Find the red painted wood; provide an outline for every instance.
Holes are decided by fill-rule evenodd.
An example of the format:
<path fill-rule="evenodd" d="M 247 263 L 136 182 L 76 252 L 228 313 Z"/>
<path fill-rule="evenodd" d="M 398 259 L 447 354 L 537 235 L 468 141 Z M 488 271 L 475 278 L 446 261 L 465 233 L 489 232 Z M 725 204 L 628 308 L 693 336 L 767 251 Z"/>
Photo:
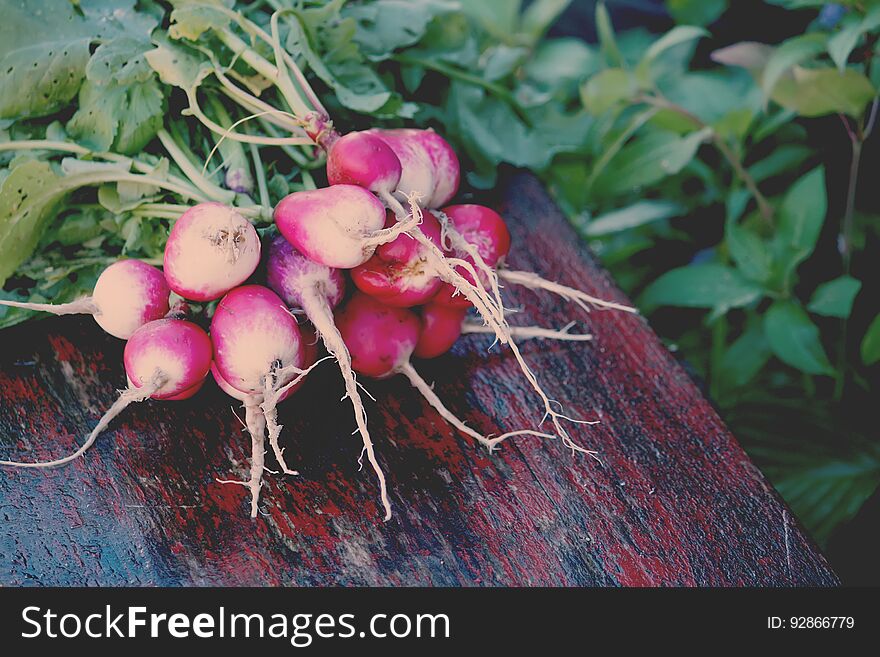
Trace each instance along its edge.
<path fill-rule="evenodd" d="M 585 321 L 595 343 L 523 343 L 523 350 L 549 391 L 574 416 L 602 421 L 597 427 L 571 427 L 576 441 L 599 452 L 601 462 L 567 452 L 559 442 L 522 438 L 491 457 L 451 430 L 400 378 L 367 385 L 379 402 L 369 404 L 371 428 L 391 487 L 395 518 L 381 523 L 372 472 L 357 470 L 358 442 L 348 407 L 337 403 L 344 388 L 331 367 L 319 368 L 303 390 L 282 407 L 283 444 L 300 477 L 267 477 L 259 520 L 248 519 L 245 489 L 217 484 L 214 478 L 245 477 L 250 448 L 230 401 L 211 385 L 189 402 L 147 402 L 127 410 L 84 458 L 65 468 L 49 471 L 1 470 L 0 480 L 0 583 L 7 585 L 348 584 L 373 585 L 832 585 L 838 580 L 776 494 L 642 318 L 615 312 L 593 312 Z M 62 318 L 0 333 L 0 455 L 25 459 L 57 457 L 75 449 L 124 384 L 121 342 L 103 335 L 89 318 Z M 508 353 L 497 349 L 487 353 L 489 339 L 470 335 L 445 357 L 417 365 L 451 408 L 484 433 L 534 425 L 542 413 Z M 533 177 L 518 175 L 508 183 L 501 208 L 514 233 L 513 266 L 534 271 L 604 297 L 626 301 L 587 252 Z M 517 321 L 558 327 L 581 314 L 553 297 L 510 289 L 510 300 L 524 309 Z"/>

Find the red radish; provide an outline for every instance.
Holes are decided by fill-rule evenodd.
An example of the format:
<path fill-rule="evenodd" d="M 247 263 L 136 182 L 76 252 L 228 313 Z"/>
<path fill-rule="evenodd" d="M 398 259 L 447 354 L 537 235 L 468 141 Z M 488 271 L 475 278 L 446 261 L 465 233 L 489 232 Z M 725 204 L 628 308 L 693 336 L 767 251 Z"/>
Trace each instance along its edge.
<path fill-rule="evenodd" d="M 444 246 L 457 253 L 477 270 L 482 287 L 491 286 L 497 306 L 503 307 L 496 274 L 494 268 L 509 252 L 511 241 L 510 234 L 503 219 L 494 211 L 489 208 L 474 204 L 448 206 L 437 213 L 442 223 Z M 435 302 L 461 308 L 469 305 L 468 300 L 456 293 L 456 288 L 448 284 L 435 296 Z M 465 271 L 462 275 L 470 282 L 475 282 L 469 271 Z"/>
<path fill-rule="evenodd" d="M 369 260 L 351 271 L 352 280 L 361 291 L 375 297 L 388 305 L 409 307 L 423 304 L 436 294 L 443 284 L 437 273 L 433 260 L 424 252 L 424 247 L 407 233 L 388 243 L 380 246 Z M 441 243 L 440 234 L 440 224 L 429 211 L 424 214 L 422 224 L 412 231 L 419 230 L 438 247 Z M 386 227 L 393 226 L 396 222 L 394 215 L 389 212 L 386 222 Z"/>
<path fill-rule="evenodd" d="M 361 398 L 347 345 L 334 321 L 333 310 L 342 299 L 344 292 L 344 279 L 340 271 L 315 262 L 301 253 L 283 237 L 278 237 L 270 247 L 267 268 L 267 280 L 289 305 L 303 309 L 321 337 L 329 353 L 336 358 L 345 383 L 346 395 L 353 405 L 356 422 L 364 445 L 363 449 L 379 481 L 381 501 L 385 510 L 385 520 L 390 519 L 391 512 L 384 475 L 376 459 L 373 444 L 367 425 L 367 414 Z"/>
<path fill-rule="evenodd" d="M 383 229 L 385 222 L 385 209 L 381 202 L 366 189 L 354 185 L 340 184 L 327 188 L 295 192 L 284 198 L 275 208 L 274 219 L 282 235 L 301 252 L 317 263 L 340 269 L 349 269 L 357 266 L 368 260 L 379 245 L 393 240 L 400 234 L 416 225 L 421 217 L 413 216 L 389 229 Z"/>
<path fill-rule="evenodd" d="M 0 465 L 33 468 L 46 468 L 62 465 L 79 457 L 93 444 L 100 433 L 131 403 L 143 401 L 149 398 L 168 400 L 181 397 L 203 382 L 210 368 L 211 360 L 211 343 L 206 333 L 198 326 L 185 320 L 160 319 L 144 325 L 131 336 L 124 349 L 124 362 L 126 374 L 130 383 L 100 420 L 81 447 L 69 456 L 54 461 L 29 463 L 6 461 L 0 461 Z"/>
<path fill-rule="evenodd" d="M 245 281 L 252 275 L 260 261 L 260 240 L 254 227 L 234 209 L 216 202 L 197 204 L 185 212 L 175 223 L 169 235 L 164 254 L 164 272 L 169 285 L 173 291 L 186 299 L 201 302 L 215 300 Z"/>
<path fill-rule="evenodd" d="M 58 315 L 75 314 L 92 314 L 95 320 L 107 333 L 122 339 L 127 339 L 144 324 L 164 317 L 169 311 L 169 297 L 171 292 L 161 271 L 139 260 L 130 259 L 119 261 L 107 267 L 98 278 L 92 296 L 64 304 L 37 304 L 0 300 L 0 305 L 47 312 Z"/>
<path fill-rule="evenodd" d="M 447 305 L 431 303 L 421 308 L 421 328 L 419 338 L 415 348 L 414 355 L 419 358 L 430 359 L 441 355 L 447 352 L 462 334 L 462 327 L 467 311 L 463 309 L 451 307 Z"/>
<path fill-rule="evenodd" d="M 468 427 L 457 417 L 449 411 L 411 364 L 410 359 L 419 341 L 421 326 L 419 318 L 412 310 L 388 306 L 364 294 L 356 293 L 336 315 L 337 325 L 352 356 L 352 365 L 356 371 L 372 378 L 382 379 L 402 373 L 436 410 L 450 423 L 464 433 L 474 438 L 491 451 L 504 439 L 517 435 L 532 435 L 549 438 L 554 436 L 529 430 L 510 432 L 494 438 L 488 438 Z"/>
<path fill-rule="evenodd" d="M 377 193 L 391 193 L 397 189 L 401 176 L 401 164 L 394 152 L 381 138 L 368 132 L 352 132 L 341 137 L 332 144 L 327 155 L 327 174 L 329 185 L 349 184 L 356 185 Z"/>
<path fill-rule="evenodd" d="M 392 376 L 407 363 L 417 344 L 421 325 L 418 317 L 412 310 L 389 306 L 363 293 L 355 293 L 345 306 L 336 312 L 336 324 L 351 355 L 353 369 L 372 378 L 380 379 Z"/>
<path fill-rule="evenodd" d="M 269 289 L 258 285 L 249 285 L 232 289 L 218 304 L 211 323 L 211 337 L 214 347 L 214 363 L 221 377 L 235 389 L 253 397 L 253 402 L 249 404 L 252 417 L 247 423 L 252 437 L 252 464 L 250 482 L 241 482 L 249 488 L 251 493 L 251 517 L 256 517 L 261 482 L 266 423 L 263 412 L 256 407 L 268 394 L 277 400 L 286 386 L 298 375 L 303 373 L 304 353 L 299 327 L 281 299 Z M 270 441 L 280 466 L 285 474 L 297 474 L 288 465 L 278 444 L 276 432 Z"/>
<path fill-rule="evenodd" d="M 380 138 L 392 149 L 400 161 L 402 173 L 396 191 L 408 197 L 413 194 L 420 196 L 423 207 L 436 208 L 448 202 L 457 192 L 460 180 L 460 168 L 458 159 L 450 145 L 433 130 L 401 129 L 383 130 L 375 129 L 366 132 Z"/>

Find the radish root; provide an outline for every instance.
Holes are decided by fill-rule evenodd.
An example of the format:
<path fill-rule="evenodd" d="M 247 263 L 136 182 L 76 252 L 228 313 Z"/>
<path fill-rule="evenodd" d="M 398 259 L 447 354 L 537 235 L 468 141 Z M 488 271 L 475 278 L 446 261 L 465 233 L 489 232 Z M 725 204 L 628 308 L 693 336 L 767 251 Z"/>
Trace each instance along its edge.
<path fill-rule="evenodd" d="M 570 333 L 571 328 L 576 324 L 571 322 L 561 329 L 557 330 L 534 326 L 507 326 L 511 336 L 526 339 L 547 339 L 563 341 L 591 341 L 594 337 L 590 334 L 584 334 Z M 462 325 L 462 334 L 495 334 L 492 329 L 481 323 L 470 320 L 465 320 Z"/>
<path fill-rule="evenodd" d="M 586 312 L 590 312 L 592 308 L 613 309 L 631 313 L 638 313 L 636 308 L 600 299 L 589 295 L 577 289 L 547 280 L 532 272 L 504 269 L 498 269 L 498 274 L 502 280 L 534 290 L 545 290 L 576 304 Z"/>
<path fill-rule="evenodd" d="M 245 486 L 250 490 L 251 498 L 251 505 L 250 518 L 256 518 L 258 513 L 258 506 L 265 461 L 265 436 L 267 423 L 259 402 L 259 396 L 249 396 L 245 403 L 245 409 L 246 415 L 245 422 L 251 438 L 251 458 L 250 477 L 248 481 L 216 479 L 219 484 L 235 484 Z"/>
<path fill-rule="evenodd" d="M 119 396 L 102 417 L 89 435 L 86 441 L 73 453 L 61 459 L 43 462 L 28 462 L 0 461 L 0 466 L 7 466 L 25 468 L 50 468 L 59 466 L 72 461 L 83 455 L 92 445 L 100 434 L 110 423 L 115 418 L 132 403 L 144 401 L 162 387 L 167 381 L 167 377 L 157 369 L 150 383 L 139 388 L 130 387 L 120 392 Z"/>
<path fill-rule="evenodd" d="M 284 449 L 280 447 L 279 438 L 283 425 L 277 424 L 277 405 L 283 396 L 289 389 L 298 384 L 319 364 L 330 357 L 326 357 L 317 361 L 305 370 L 291 366 L 279 369 L 265 378 L 265 387 L 262 401 L 259 405 L 265 420 L 269 441 L 276 459 L 281 467 L 284 474 L 293 475 L 299 475 L 298 471 L 289 468 L 283 455 Z M 284 379 L 291 371 L 297 375 L 291 381 L 279 387 L 278 382 Z"/>
<path fill-rule="evenodd" d="M 360 466 L 365 453 L 379 483 L 381 503 L 385 511 L 385 521 L 391 519 L 391 508 L 385 476 L 377 460 L 367 424 L 367 414 L 359 392 L 355 373 L 352 368 L 351 357 L 342 337 L 333 320 L 332 310 L 325 295 L 316 289 L 312 294 L 304 294 L 302 300 L 303 308 L 323 341 L 329 353 L 336 359 L 345 383 L 346 397 L 351 401 L 358 430 L 364 443 L 359 459 Z"/>
<path fill-rule="evenodd" d="M 0 305 L 5 306 L 29 310 L 47 312 L 57 315 L 82 314 L 88 314 L 95 315 L 100 312 L 91 297 L 84 297 L 69 303 L 59 304 L 29 303 L 4 300 L 0 300 Z"/>
<path fill-rule="evenodd" d="M 550 439 L 555 438 L 554 435 L 531 430 L 519 430 L 505 433 L 495 437 L 485 436 L 469 427 L 459 418 L 446 408 L 433 389 L 418 373 L 410 363 L 406 363 L 398 370 L 405 375 L 413 387 L 417 389 L 431 406 L 449 423 L 465 434 L 473 438 L 480 444 L 487 448 L 489 453 L 493 453 L 501 442 L 514 436 L 527 435 Z"/>

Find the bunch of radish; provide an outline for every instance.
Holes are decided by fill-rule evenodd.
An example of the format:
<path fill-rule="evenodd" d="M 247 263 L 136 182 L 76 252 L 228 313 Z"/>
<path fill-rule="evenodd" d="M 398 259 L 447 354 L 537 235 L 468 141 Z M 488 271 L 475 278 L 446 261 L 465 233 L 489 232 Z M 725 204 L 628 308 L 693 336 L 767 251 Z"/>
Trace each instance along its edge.
<path fill-rule="evenodd" d="M 358 378 L 381 379 L 402 374 L 446 421 L 491 451 L 502 441 L 518 434 L 560 439 L 573 451 L 596 454 L 575 444 L 562 423 L 568 419 L 546 393 L 517 346 L 520 338 L 587 340 L 591 337 L 539 327 L 510 327 L 502 293 L 504 285 L 520 285 L 553 293 L 583 307 L 598 306 L 632 312 L 631 308 L 593 298 L 575 289 L 504 267 L 512 239 L 503 218 L 490 208 L 471 204 L 448 205 L 459 189 L 459 161 L 450 145 L 432 130 L 369 130 L 340 136 L 324 121 L 314 140 L 327 151 L 327 187 L 289 194 L 274 207 L 275 231 L 268 232 L 264 246 L 252 223 L 234 208 L 215 202 L 196 204 L 176 219 L 167 241 L 162 270 L 134 259 L 117 262 L 103 272 L 91 297 L 60 305 L 0 303 L 59 314 L 88 313 L 110 334 L 127 341 L 123 358 L 128 385 L 76 452 L 59 460 L 31 463 L 0 461 L 0 465 L 44 468 L 64 464 L 83 454 L 107 425 L 133 401 L 188 399 L 200 390 L 209 372 L 224 391 L 243 404 L 252 450 L 251 474 L 245 481 L 223 480 L 249 489 L 251 517 L 257 517 L 267 440 L 283 474 L 293 474 L 282 447 L 277 405 L 298 389 L 306 375 L 319 363 L 318 339 L 338 366 L 362 444 L 361 451 L 377 477 L 386 520 L 392 509 Z M 491 438 L 476 431 L 449 411 L 412 364 L 411 358 L 434 358 L 448 351 L 463 333 L 487 333 L 509 349 L 536 395 L 552 433 L 521 427 Z M 188 300 L 214 310 L 210 317 L 190 317 Z M 261 260 L 265 261 L 265 285 L 253 279 Z"/>

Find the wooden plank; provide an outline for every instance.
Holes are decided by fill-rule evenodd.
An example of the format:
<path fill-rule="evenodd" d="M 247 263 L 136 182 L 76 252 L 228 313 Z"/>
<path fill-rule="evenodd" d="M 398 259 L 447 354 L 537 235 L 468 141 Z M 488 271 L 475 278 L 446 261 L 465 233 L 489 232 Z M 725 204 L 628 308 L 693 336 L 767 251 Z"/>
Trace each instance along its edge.
<path fill-rule="evenodd" d="M 147 402 L 127 410 L 84 458 L 61 470 L 0 470 L 0 582 L 6 585 L 503 585 L 834 585 L 837 577 L 709 405 L 640 317 L 608 311 L 591 313 L 584 324 L 596 337 L 595 343 L 523 343 L 523 351 L 553 398 L 563 401 L 570 416 L 601 420 L 600 426 L 571 428 L 579 444 L 598 450 L 601 462 L 568 452 L 559 441 L 519 440 L 490 457 L 450 429 L 400 378 L 367 384 L 379 402 L 369 404 L 371 428 L 391 487 L 395 518 L 383 524 L 371 471 L 358 469 L 359 442 L 347 407 L 338 404 L 343 385 L 330 366 L 319 368 L 304 389 L 282 407 L 283 441 L 301 477 L 267 477 L 259 520 L 248 520 L 244 488 L 217 484 L 216 477 L 245 476 L 250 448 L 230 401 L 210 385 L 194 400 L 173 403 Z M 68 453 L 82 440 L 124 384 L 121 342 L 104 336 L 89 318 L 62 318 L 0 333 L 0 455 L 25 459 L 48 458 Z M 488 348 L 486 336 L 468 336 L 447 356 L 418 366 L 450 408 L 484 433 L 535 425 L 542 412 L 507 351 Z M 515 237 L 511 264 L 619 301 L 626 299 L 594 261 L 534 178 L 518 174 L 507 183 L 501 208 Z M 549 296 L 508 289 L 519 322 L 558 327 L 581 313 Z"/>

